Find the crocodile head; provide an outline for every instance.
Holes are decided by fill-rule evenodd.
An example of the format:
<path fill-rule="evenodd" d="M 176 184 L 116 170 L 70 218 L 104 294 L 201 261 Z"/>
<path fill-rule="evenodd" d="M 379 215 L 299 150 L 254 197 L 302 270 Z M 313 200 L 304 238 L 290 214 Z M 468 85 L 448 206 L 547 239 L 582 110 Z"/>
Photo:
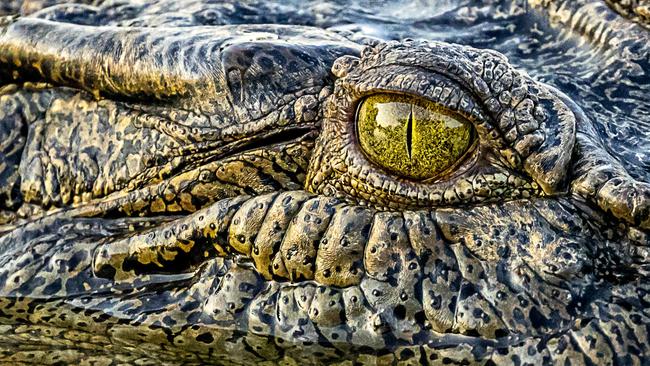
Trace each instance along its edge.
<path fill-rule="evenodd" d="M 647 356 L 647 274 L 650 186 L 627 168 L 601 138 L 598 121 L 563 91 L 529 76 L 496 51 L 443 42 L 366 40 L 364 46 L 327 31 L 298 26 L 239 26 L 147 29 L 80 26 L 55 21 L 60 8 L 41 14 L 50 21 L 25 18 L 7 20 L 1 32 L 0 78 L 6 85 L 0 95 L 0 121 L 13 145 L 4 176 L 8 182 L 0 192 L 10 217 L 0 240 L 0 338 L 22 350 L 28 337 L 38 336 L 42 343 L 65 349 L 52 334 L 85 340 L 73 347 L 80 353 L 144 354 L 154 349 L 160 361 L 185 357 L 201 361 L 234 362 L 290 359 L 325 362 L 354 358 L 363 362 L 448 360 L 453 361 L 605 362 Z M 51 211 L 21 216 L 21 210 L 36 205 Z"/>

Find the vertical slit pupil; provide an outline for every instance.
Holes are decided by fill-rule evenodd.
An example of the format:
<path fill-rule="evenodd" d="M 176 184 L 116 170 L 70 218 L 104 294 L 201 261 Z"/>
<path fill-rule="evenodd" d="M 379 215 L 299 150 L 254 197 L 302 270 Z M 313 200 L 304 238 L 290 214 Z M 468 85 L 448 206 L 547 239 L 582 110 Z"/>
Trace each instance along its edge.
<path fill-rule="evenodd" d="M 409 159 L 411 159 L 412 155 L 412 140 L 413 118 L 413 107 L 411 104 L 411 107 L 408 118 L 407 122 L 406 137 L 406 146 Z"/>

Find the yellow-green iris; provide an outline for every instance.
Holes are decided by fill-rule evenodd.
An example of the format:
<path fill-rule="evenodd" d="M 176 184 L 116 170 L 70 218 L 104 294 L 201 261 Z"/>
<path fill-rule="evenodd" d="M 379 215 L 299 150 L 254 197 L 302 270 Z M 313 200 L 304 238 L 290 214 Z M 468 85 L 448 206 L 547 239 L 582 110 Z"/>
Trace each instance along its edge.
<path fill-rule="evenodd" d="M 363 150 L 371 161 L 392 172 L 404 177 L 420 180 L 436 177 L 458 162 L 472 145 L 473 136 L 471 123 L 461 116 L 435 103 L 418 98 L 404 95 L 384 93 L 370 96 L 363 100 L 357 112 L 357 124 L 358 138 Z"/>

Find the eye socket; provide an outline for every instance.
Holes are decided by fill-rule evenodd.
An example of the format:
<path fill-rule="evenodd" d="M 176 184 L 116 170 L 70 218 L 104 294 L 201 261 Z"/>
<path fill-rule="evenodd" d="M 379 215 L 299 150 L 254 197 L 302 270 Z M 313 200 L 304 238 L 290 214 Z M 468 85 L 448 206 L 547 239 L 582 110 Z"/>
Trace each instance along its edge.
<path fill-rule="evenodd" d="M 361 102 L 357 111 L 357 135 L 362 150 L 371 161 L 389 171 L 400 176 L 417 180 L 423 180 L 437 177 L 459 162 L 472 145 L 475 136 L 472 124 L 460 115 L 435 103 L 415 97 L 397 94 L 384 93 L 368 96 Z"/>

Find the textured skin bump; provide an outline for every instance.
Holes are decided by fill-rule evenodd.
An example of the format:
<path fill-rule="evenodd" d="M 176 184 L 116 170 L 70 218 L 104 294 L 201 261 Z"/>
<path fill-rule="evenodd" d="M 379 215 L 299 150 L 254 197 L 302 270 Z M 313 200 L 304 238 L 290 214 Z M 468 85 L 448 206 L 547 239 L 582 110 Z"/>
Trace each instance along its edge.
<path fill-rule="evenodd" d="M 331 286 L 346 287 L 359 284 L 364 272 L 364 252 L 368 242 L 374 211 L 359 207 L 343 207 L 333 215 L 327 230 L 323 235 L 319 243 L 316 261 L 315 280 L 320 283 Z"/>
<path fill-rule="evenodd" d="M 288 277 L 288 273 L 284 264 L 281 260 L 282 256 L 277 256 L 284 234 L 297 213 L 302 207 L 303 203 L 309 199 L 311 196 L 303 192 L 287 192 L 279 195 L 272 206 L 270 207 L 265 219 L 257 234 L 251 256 L 258 270 L 265 278 L 270 279 L 274 274 L 284 278 Z"/>
<path fill-rule="evenodd" d="M 329 223 L 331 218 L 336 210 L 337 200 L 333 199 L 324 199 L 317 197 L 304 202 L 300 211 L 295 215 L 287 229 L 279 249 L 282 261 L 289 275 L 289 279 L 293 281 L 298 281 L 306 279 L 313 279 L 314 275 L 314 261 L 316 257 L 317 249 L 318 244 Z"/>

